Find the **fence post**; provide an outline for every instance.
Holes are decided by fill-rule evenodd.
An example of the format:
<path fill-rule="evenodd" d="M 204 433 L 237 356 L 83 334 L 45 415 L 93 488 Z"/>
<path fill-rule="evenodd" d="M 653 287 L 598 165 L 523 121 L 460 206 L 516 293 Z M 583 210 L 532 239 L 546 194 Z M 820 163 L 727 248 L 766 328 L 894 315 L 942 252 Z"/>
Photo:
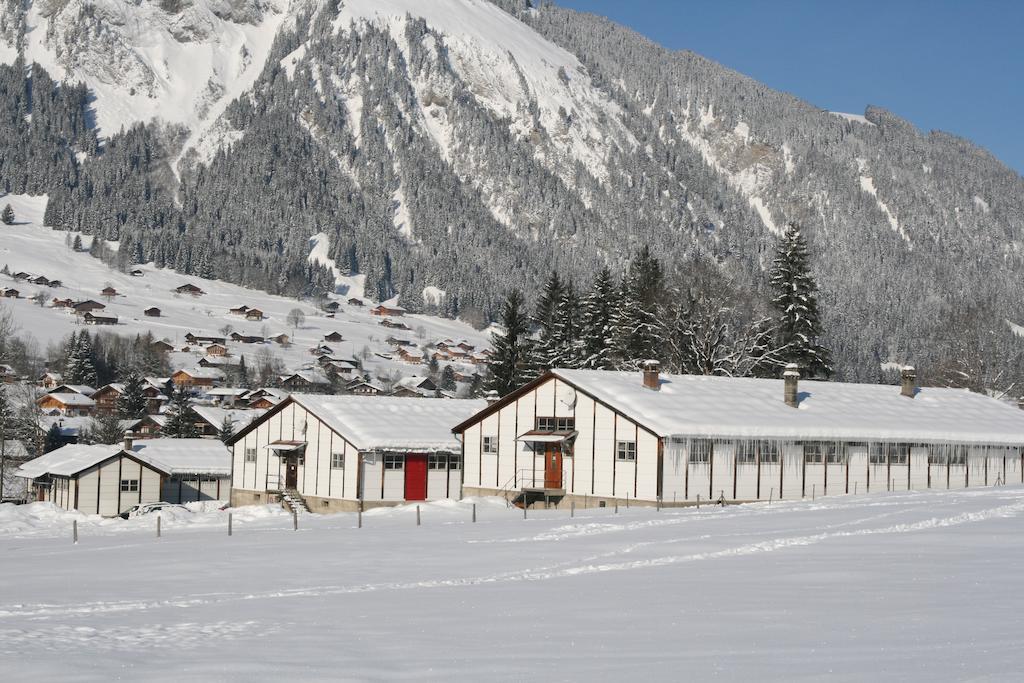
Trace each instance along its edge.
<path fill-rule="evenodd" d="M 696 505 L 698 511 L 700 509 L 700 505 L 701 499 L 700 494 L 697 494 L 696 501 Z"/>
<path fill-rule="evenodd" d="M 359 505 L 357 511 L 357 528 L 362 528 L 362 515 L 363 509 L 362 500 L 360 500 Z"/>
<path fill-rule="evenodd" d="M 812 503 L 816 498 L 816 484 L 812 484 Z"/>
<path fill-rule="evenodd" d="M 472 504 L 472 523 L 476 523 L 477 519 L 476 510 L 476 503 Z"/>
<path fill-rule="evenodd" d="M 618 501 L 616 498 L 614 505 L 614 514 L 618 514 L 619 510 L 619 506 Z"/>
<path fill-rule="evenodd" d="M 78 544 L 78 527 L 77 520 L 73 520 L 73 544 Z"/>
<path fill-rule="evenodd" d="M 857 495 L 859 482 L 855 482 L 855 490 L 854 492 L 855 496 Z"/>
<path fill-rule="evenodd" d="M 422 525 L 421 524 L 420 505 L 416 505 L 416 525 L 418 526 Z"/>
<path fill-rule="evenodd" d="M 771 505 L 773 498 L 774 492 L 774 488 L 770 488 L 770 494 L 768 502 L 769 506 Z"/>
<path fill-rule="evenodd" d="M 232 536 L 232 531 L 233 513 L 229 512 L 228 517 L 228 537 Z"/>
<path fill-rule="evenodd" d="M 574 517 L 575 507 L 575 502 L 571 502 L 570 507 L 570 517 Z"/>
<path fill-rule="evenodd" d="M 156 530 L 156 534 L 157 538 L 161 538 L 161 519 L 162 519 L 160 514 L 158 514 L 157 519 Z"/>
<path fill-rule="evenodd" d="M 628 510 L 629 508 L 629 496 L 628 491 L 625 497 L 626 507 Z"/>
<path fill-rule="evenodd" d="M 660 513 L 661 505 L 661 496 L 657 496 L 656 499 L 656 511 Z"/>
<path fill-rule="evenodd" d="M 527 506 L 528 504 L 526 499 L 524 496 L 523 503 L 523 516 L 524 520 L 527 519 Z"/>
<path fill-rule="evenodd" d="M 293 530 L 297 531 L 298 529 L 298 520 L 297 511 L 293 510 Z"/>

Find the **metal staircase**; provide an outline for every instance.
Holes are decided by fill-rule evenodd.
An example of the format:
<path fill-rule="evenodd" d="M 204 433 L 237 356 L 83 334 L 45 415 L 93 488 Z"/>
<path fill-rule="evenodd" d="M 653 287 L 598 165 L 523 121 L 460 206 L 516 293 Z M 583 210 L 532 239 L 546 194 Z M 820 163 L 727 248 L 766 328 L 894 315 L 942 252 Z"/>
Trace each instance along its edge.
<path fill-rule="evenodd" d="M 287 489 L 281 493 L 281 501 L 283 506 L 290 512 L 298 514 L 307 514 L 310 512 L 304 499 L 298 491 L 294 489 Z"/>
<path fill-rule="evenodd" d="M 565 495 L 565 489 L 545 488 L 544 475 L 542 471 L 538 475 L 534 470 L 524 469 L 519 471 L 500 489 L 499 494 L 505 498 L 508 507 L 527 508 L 542 501 L 546 505 L 553 503 L 557 505 Z"/>

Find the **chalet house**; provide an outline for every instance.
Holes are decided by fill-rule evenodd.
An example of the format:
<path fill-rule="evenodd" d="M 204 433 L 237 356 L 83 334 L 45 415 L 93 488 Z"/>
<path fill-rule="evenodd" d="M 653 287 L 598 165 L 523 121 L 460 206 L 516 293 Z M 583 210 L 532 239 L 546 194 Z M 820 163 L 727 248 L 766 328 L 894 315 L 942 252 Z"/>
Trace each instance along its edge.
<path fill-rule="evenodd" d="M 656 362 L 649 362 L 643 373 L 555 369 L 503 398 L 453 429 L 462 436 L 466 464 L 463 492 L 467 495 L 510 494 L 521 505 L 543 497 L 606 502 L 633 499 L 650 504 L 692 504 L 698 500 L 755 501 L 883 491 L 950 488 L 1024 481 L 1024 412 L 1000 401 L 959 389 L 916 387 L 912 368 L 904 371 L 902 387 L 799 380 L 799 371 L 791 366 L 781 380 L 676 375 L 660 376 Z"/>
<path fill-rule="evenodd" d="M 203 396 L 208 399 L 212 400 L 214 404 L 223 407 L 234 408 L 237 403 L 244 401 L 247 396 L 251 393 L 249 389 L 229 387 L 215 387 L 204 392 Z"/>
<path fill-rule="evenodd" d="M 475 350 L 475 346 L 463 340 L 459 342 L 456 346 L 461 350 L 465 352 L 471 352 Z"/>
<path fill-rule="evenodd" d="M 226 420 L 231 423 L 234 431 L 239 431 L 264 414 L 265 410 L 245 409 L 234 409 L 212 406 L 192 406 L 191 411 L 194 418 L 196 427 L 202 437 L 211 438 L 218 438 Z"/>
<path fill-rule="evenodd" d="M 173 373 L 171 377 L 172 382 L 177 386 L 194 388 L 211 387 L 225 378 L 224 372 L 218 369 L 209 367 L 205 368 L 199 368 L 183 369 Z"/>
<path fill-rule="evenodd" d="M 161 309 L 154 307 L 149 307 L 144 310 L 144 315 L 148 317 L 161 317 Z"/>
<path fill-rule="evenodd" d="M 332 355 L 335 351 L 330 347 L 322 344 L 309 350 L 312 355 L 322 356 L 325 355 Z"/>
<path fill-rule="evenodd" d="M 484 365 L 490 362 L 490 354 L 484 353 L 474 353 L 468 357 L 471 364 L 478 365 Z"/>
<path fill-rule="evenodd" d="M 71 299 L 62 299 L 54 298 L 51 302 L 51 307 L 56 308 L 69 308 L 73 307 L 74 303 Z"/>
<path fill-rule="evenodd" d="M 49 286 L 52 284 L 50 280 L 43 276 L 36 276 L 29 279 L 28 281 L 32 284 L 43 286 Z"/>
<path fill-rule="evenodd" d="M 282 346 L 288 346 L 290 343 L 290 336 L 285 333 L 280 333 L 273 336 L 269 337 L 269 340 Z"/>
<path fill-rule="evenodd" d="M 37 400 L 37 405 L 45 414 L 67 416 L 89 416 L 93 414 L 95 409 L 95 401 L 88 396 L 75 392 L 56 392 L 47 394 Z"/>
<path fill-rule="evenodd" d="M 246 320 L 253 321 L 261 321 L 264 317 L 264 313 L 259 309 L 252 308 L 245 312 L 244 316 Z"/>
<path fill-rule="evenodd" d="M 262 395 L 247 401 L 249 409 L 269 409 L 280 403 L 283 399 L 273 395 Z"/>
<path fill-rule="evenodd" d="M 108 286 L 101 290 L 101 295 L 105 297 L 114 297 L 119 295 L 116 289 Z"/>
<path fill-rule="evenodd" d="M 342 334 L 336 331 L 328 334 L 324 336 L 324 341 L 329 342 L 335 343 L 342 342 L 344 339 Z"/>
<path fill-rule="evenodd" d="M 235 506 L 277 501 L 286 491 L 292 499 L 301 499 L 312 512 L 331 512 L 397 504 L 410 501 L 461 497 L 461 467 L 460 444 L 446 426 L 456 424 L 484 407 L 484 401 L 451 401 L 381 397 L 293 395 L 237 433 L 228 443 L 233 453 L 231 504 Z"/>
<path fill-rule="evenodd" d="M 50 280 L 49 283 L 49 287 L 54 288 L 58 288 L 62 287 L 62 281 L 60 280 Z"/>
<path fill-rule="evenodd" d="M 405 309 L 396 305 L 381 304 L 371 309 L 370 310 L 371 315 L 386 317 L 400 317 L 406 314 L 406 309 Z"/>
<path fill-rule="evenodd" d="M 105 316 L 95 315 L 90 312 L 86 312 L 83 317 L 84 323 L 88 325 L 118 325 L 118 318 L 114 316 Z"/>
<path fill-rule="evenodd" d="M 131 429 L 136 438 L 144 439 L 149 438 L 155 438 L 160 435 L 167 422 L 168 416 L 151 412 L 131 424 Z"/>
<path fill-rule="evenodd" d="M 345 392 L 351 394 L 365 396 L 375 396 L 384 393 L 384 388 L 379 384 L 372 381 L 360 378 L 352 381 L 345 386 Z"/>
<path fill-rule="evenodd" d="M 246 305 L 241 305 L 236 307 L 229 309 L 229 313 L 235 315 L 239 316 L 243 316 L 249 311 L 249 307 Z"/>
<path fill-rule="evenodd" d="M 359 368 L 346 361 L 332 361 L 321 364 L 321 369 L 330 376 L 335 376 L 347 379 L 351 378 L 354 373 L 358 371 Z"/>
<path fill-rule="evenodd" d="M 111 517 L 121 514 L 137 504 L 162 501 L 174 503 L 221 499 L 229 493 L 231 464 L 228 450 L 219 441 L 204 439 L 149 439 L 137 441 L 127 434 L 122 445 L 67 445 L 23 464 L 16 472 L 17 476 L 30 480 L 35 500 L 50 502 L 64 509 Z"/>
<path fill-rule="evenodd" d="M 88 385 L 60 384 L 53 389 L 51 393 L 75 393 L 90 397 L 96 392 L 96 389 Z"/>
<path fill-rule="evenodd" d="M 234 331 L 230 337 L 232 341 L 239 343 L 252 344 L 262 344 L 266 341 L 263 336 L 243 335 Z"/>
<path fill-rule="evenodd" d="M 403 378 L 396 383 L 391 392 L 392 396 L 417 397 L 434 397 L 437 391 L 438 387 L 430 378 L 421 376 L 414 375 Z"/>
<path fill-rule="evenodd" d="M 354 297 L 347 299 L 347 304 L 358 307 L 363 307 L 365 304 L 361 299 Z"/>
<path fill-rule="evenodd" d="M 403 322 L 398 322 L 394 321 L 389 318 L 387 318 L 379 322 L 380 325 L 391 329 L 408 330 L 411 328 Z"/>
<path fill-rule="evenodd" d="M 174 292 L 180 294 L 188 294 L 194 296 L 200 296 L 204 294 L 203 290 L 196 286 L 190 283 L 187 283 L 175 288 Z"/>
<path fill-rule="evenodd" d="M 397 352 L 398 357 L 405 362 L 415 364 L 422 364 L 425 357 L 423 352 L 418 349 L 405 347 L 400 347 Z"/>
<path fill-rule="evenodd" d="M 46 372 L 38 379 L 39 386 L 46 389 L 51 390 L 62 384 L 62 376 L 58 373 Z"/>
<path fill-rule="evenodd" d="M 79 315 L 94 311 L 106 309 L 104 304 L 91 300 L 85 300 L 71 303 L 71 308 L 75 314 Z"/>
<path fill-rule="evenodd" d="M 218 344 L 225 345 L 227 340 L 225 337 L 213 336 L 202 336 L 191 333 L 186 333 L 185 340 L 191 344 L 201 345 Z"/>
<path fill-rule="evenodd" d="M 95 413 L 98 415 L 111 415 L 117 413 L 118 400 L 124 394 L 124 384 L 120 383 L 113 383 L 103 386 L 90 396 L 95 402 Z"/>
<path fill-rule="evenodd" d="M 228 350 L 226 346 L 222 344 L 215 343 L 207 346 L 205 350 L 207 355 L 212 356 L 224 356 L 228 355 Z"/>
<path fill-rule="evenodd" d="M 12 278 L 18 281 L 26 281 L 33 277 L 31 274 L 23 271 L 20 271 L 12 275 Z"/>
<path fill-rule="evenodd" d="M 331 301 L 323 305 L 323 310 L 328 313 L 336 313 L 340 308 L 340 304 L 335 301 Z"/>
<path fill-rule="evenodd" d="M 174 346 L 171 344 L 163 340 L 155 340 L 151 345 L 152 349 L 158 352 L 163 353 L 169 352 L 174 350 Z"/>
<path fill-rule="evenodd" d="M 0 298 L 11 298 L 16 299 L 20 297 L 20 293 L 19 290 L 12 288 L 7 288 L 5 289 L 0 289 Z"/>
<path fill-rule="evenodd" d="M 412 340 L 400 338 L 398 338 L 393 335 L 390 335 L 384 340 L 389 344 L 393 346 L 414 346 L 415 344 Z"/>
<path fill-rule="evenodd" d="M 145 411 L 149 414 L 155 414 L 160 413 L 163 407 L 171 399 L 162 391 L 152 386 L 148 386 L 143 389 L 143 394 L 146 398 L 147 406 Z"/>
<path fill-rule="evenodd" d="M 330 386 L 330 380 L 325 374 L 319 371 L 309 370 L 303 370 L 280 378 L 280 386 L 284 389 L 290 392 L 294 392 L 309 393 L 319 391 L 323 391 Z"/>
<path fill-rule="evenodd" d="M 0 383 L 10 384 L 15 382 L 19 378 L 13 367 L 7 364 L 0 364 Z"/>

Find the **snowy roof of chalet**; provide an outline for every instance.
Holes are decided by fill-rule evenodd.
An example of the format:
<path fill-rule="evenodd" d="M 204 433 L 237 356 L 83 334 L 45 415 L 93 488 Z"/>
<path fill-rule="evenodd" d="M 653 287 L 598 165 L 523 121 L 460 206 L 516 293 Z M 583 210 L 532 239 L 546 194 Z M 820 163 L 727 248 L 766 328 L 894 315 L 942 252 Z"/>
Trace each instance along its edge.
<path fill-rule="evenodd" d="M 87 407 L 95 405 L 95 401 L 88 396 L 78 393 L 49 393 L 42 398 L 51 398 L 65 405 L 72 406 L 78 406 Z"/>
<path fill-rule="evenodd" d="M 35 478 L 48 474 L 63 476 L 71 476 L 111 457 L 122 449 L 117 445 L 93 445 L 69 444 L 38 457 L 23 464 L 16 472 L 16 476 L 27 478 Z"/>
<path fill-rule="evenodd" d="M 63 384 L 55 388 L 55 392 L 64 393 L 69 393 L 61 391 L 66 389 L 70 392 L 81 394 L 86 396 L 90 396 L 97 390 L 88 385 Z"/>
<path fill-rule="evenodd" d="M 196 438 L 188 439 L 159 438 L 138 440 L 133 443 L 132 452 L 137 458 L 171 474 L 192 474 L 231 475 L 231 458 L 230 451 L 220 440 Z"/>
<path fill-rule="evenodd" d="M 193 378 L 220 379 L 224 378 L 225 376 L 224 372 L 216 368 L 210 367 L 196 367 L 179 370 L 178 372 L 181 372 Z"/>
<path fill-rule="evenodd" d="M 295 402 L 309 410 L 360 450 L 458 451 L 461 445 L 452 433 L 451 428 L 487 406 L 484 400 L 452 400 L 448 399 L 317 395 L 294 395 Z"/>
<path fill-rule="evenodd" d="M 661 436 L 777 438 L 784 439 L 861 440 L 990 444 L 1024 444 L 1024 412 L 1002 401 L 961 389 L 921 387 L 913 398 L 902 396 L 900 386 L 801 380 L 799 384 L 799 407 L 794 409 L 783 402 L 783 380 L 682 375 L 662 375 L 658 392 L 643 386 L 641 372 L 555 369 L 553 373 Z"/>
<path fill-rule="evenodd" d="M 192 411 L 211 426 L 219 429 L 227 417 L 237 431 L 265 413 L 265 409 L 229 409 L 212 406 L 200 406 L 192 405 Z"/>

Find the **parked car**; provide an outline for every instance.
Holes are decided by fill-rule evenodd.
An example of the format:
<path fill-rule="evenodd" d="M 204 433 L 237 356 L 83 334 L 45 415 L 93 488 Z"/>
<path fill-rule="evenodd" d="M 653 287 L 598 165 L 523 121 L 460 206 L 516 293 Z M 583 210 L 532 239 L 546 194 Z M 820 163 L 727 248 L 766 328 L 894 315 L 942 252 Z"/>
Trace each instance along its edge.
<path fill-rule="evenodd" d="M 11 504 L 18 505 L 25 504 L 27 501 L 23 498 L 9 497 L 0 498 L 0 504 Z"/>
<path fill-rule="evenodd" d="M 142 516 L 168 509 L 172 509 L 176 511 L 181 511 L 190 512 L 185 506 L 177 504 L 173 504 L 165 502 L 154 502 L 150 503 L 138 504 L 131 507 L 128 511 L 121 513 L 120 518 L 127 519 Z"/>

